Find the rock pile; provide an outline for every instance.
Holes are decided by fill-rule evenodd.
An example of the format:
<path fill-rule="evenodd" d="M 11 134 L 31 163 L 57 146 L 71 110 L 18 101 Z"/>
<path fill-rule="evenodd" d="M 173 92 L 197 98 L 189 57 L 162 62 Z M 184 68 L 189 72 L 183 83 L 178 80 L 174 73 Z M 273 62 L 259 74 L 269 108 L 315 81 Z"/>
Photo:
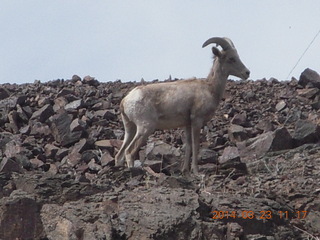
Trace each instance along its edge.
<path fill-rule="evenodd" d="M 37 81 L 33 84 L 0 84 L 0 239 L 226 239 L 299 239 L 320 236 L 320 167 L 320 114 L 320 75 L 311 69 L 306 69 L 301 75 L 299 80 L 279 81 L 275 79 L 251 81 L 228 81 L 224 98 L 216 115 L 202 130 L 200 158 L 200 171 L 203 175 L 202 179 L 186 178 L 178 175 L 184 152 L 184 137 L 181 130 L 157 131 L 149 139 L 148 143 L 140 152 L 135 163 L 139 168 L 131 170 L 114 166 L 114 156 L 121 146 L 124 132 L 119 113 L 119 105 L 122 98 L 135 86 L 146 83 L 125 83 L 117 82 L 101 83 L 89 76 L 82 78 L 75 75 L 69 80 L 57 80 L 44 83 Z"/>

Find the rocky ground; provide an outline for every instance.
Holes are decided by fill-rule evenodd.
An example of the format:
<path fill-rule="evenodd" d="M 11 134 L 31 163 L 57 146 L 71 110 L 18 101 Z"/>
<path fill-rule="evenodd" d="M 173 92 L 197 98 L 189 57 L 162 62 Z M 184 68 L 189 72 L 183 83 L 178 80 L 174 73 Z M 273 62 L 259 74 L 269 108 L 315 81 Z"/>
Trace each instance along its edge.
<path fill-rule="evenodd" d="M 119 113 L 119 103 L 129 90 L 138 85 L 147 83 L 125 83 L 117 82 L 101 83 L 89 76 L 82 79 L 75 75 L 69 80 L 59 80 L 42 83 L 38 81 L 33 84 L 0 84 L 0 240 L 27 239 L 55 240 L 128 239 L 135 240 L 146 239 L 199 240 L 226 239 L 276 240 L 281 239 L 320 239 L 320 75 L 307 68 L 298 80 L 280 81 L 275 79 L 251 81 L 228 81 L 224 98 L 214 118 L 202 129 L 200 158 L 200 169 L 202 177 L 182 177 L 179 171 L 184 152 L 183 130 L 158 131 L 150 137 L 146 146 L 140 152 L 135 163 L 137 167 L 131 170 L 114 166 L 114 156 L 121 145 L 124 132 Z"/>

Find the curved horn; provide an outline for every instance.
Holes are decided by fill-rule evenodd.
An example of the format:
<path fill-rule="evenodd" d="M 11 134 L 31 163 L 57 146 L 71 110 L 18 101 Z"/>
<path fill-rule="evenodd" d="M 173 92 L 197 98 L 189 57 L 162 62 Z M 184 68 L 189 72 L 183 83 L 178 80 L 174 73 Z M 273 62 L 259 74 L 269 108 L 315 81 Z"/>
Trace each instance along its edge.
<path fill-rule="evenodd" d="M 231 48 L 234 48 L 234 46 L 231 40 L 227 38 L 226 38 L 215 37 L 211 38 L 204 42 L 202 46 L 203 48 L 212 43 L 215 43 L 219 45 L 224 49 L 222 50 L 227 50 Z"/>

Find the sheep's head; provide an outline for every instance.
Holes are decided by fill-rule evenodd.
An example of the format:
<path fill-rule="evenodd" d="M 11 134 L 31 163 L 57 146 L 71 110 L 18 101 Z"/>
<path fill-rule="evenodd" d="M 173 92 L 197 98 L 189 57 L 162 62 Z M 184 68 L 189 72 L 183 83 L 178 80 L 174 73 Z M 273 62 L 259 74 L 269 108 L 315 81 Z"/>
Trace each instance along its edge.
<path fill-rule="evenodd" d="M 208 45 L 212 43 L 214 43 L 221 46 L 222 47 L 222 51 L 215 47 L 212 47 L 212 51 L 216 58 L 218 58 L 222 71 L 228 75 L 232 75 L 238 77 L 242 79 L 248 79 L 250 72 L 242 62 L 233 43 L 230 39 L 226 38 L 214 37 L 209 39 L 204 43 L 202 47 L 206 47 Z"/>

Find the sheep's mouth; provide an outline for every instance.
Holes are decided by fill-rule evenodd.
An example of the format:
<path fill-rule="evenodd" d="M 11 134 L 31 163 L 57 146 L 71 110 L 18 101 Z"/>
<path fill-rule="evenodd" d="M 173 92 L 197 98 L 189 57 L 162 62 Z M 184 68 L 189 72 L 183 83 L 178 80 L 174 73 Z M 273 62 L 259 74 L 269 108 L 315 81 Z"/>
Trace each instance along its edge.
<path fill-rule="evenodd" d="M 242 78 L 240 79 L 247 80 L 250 76 L 250 72 L 244 72 L 246 73 L 242 73 L 240 77 Z"/>

